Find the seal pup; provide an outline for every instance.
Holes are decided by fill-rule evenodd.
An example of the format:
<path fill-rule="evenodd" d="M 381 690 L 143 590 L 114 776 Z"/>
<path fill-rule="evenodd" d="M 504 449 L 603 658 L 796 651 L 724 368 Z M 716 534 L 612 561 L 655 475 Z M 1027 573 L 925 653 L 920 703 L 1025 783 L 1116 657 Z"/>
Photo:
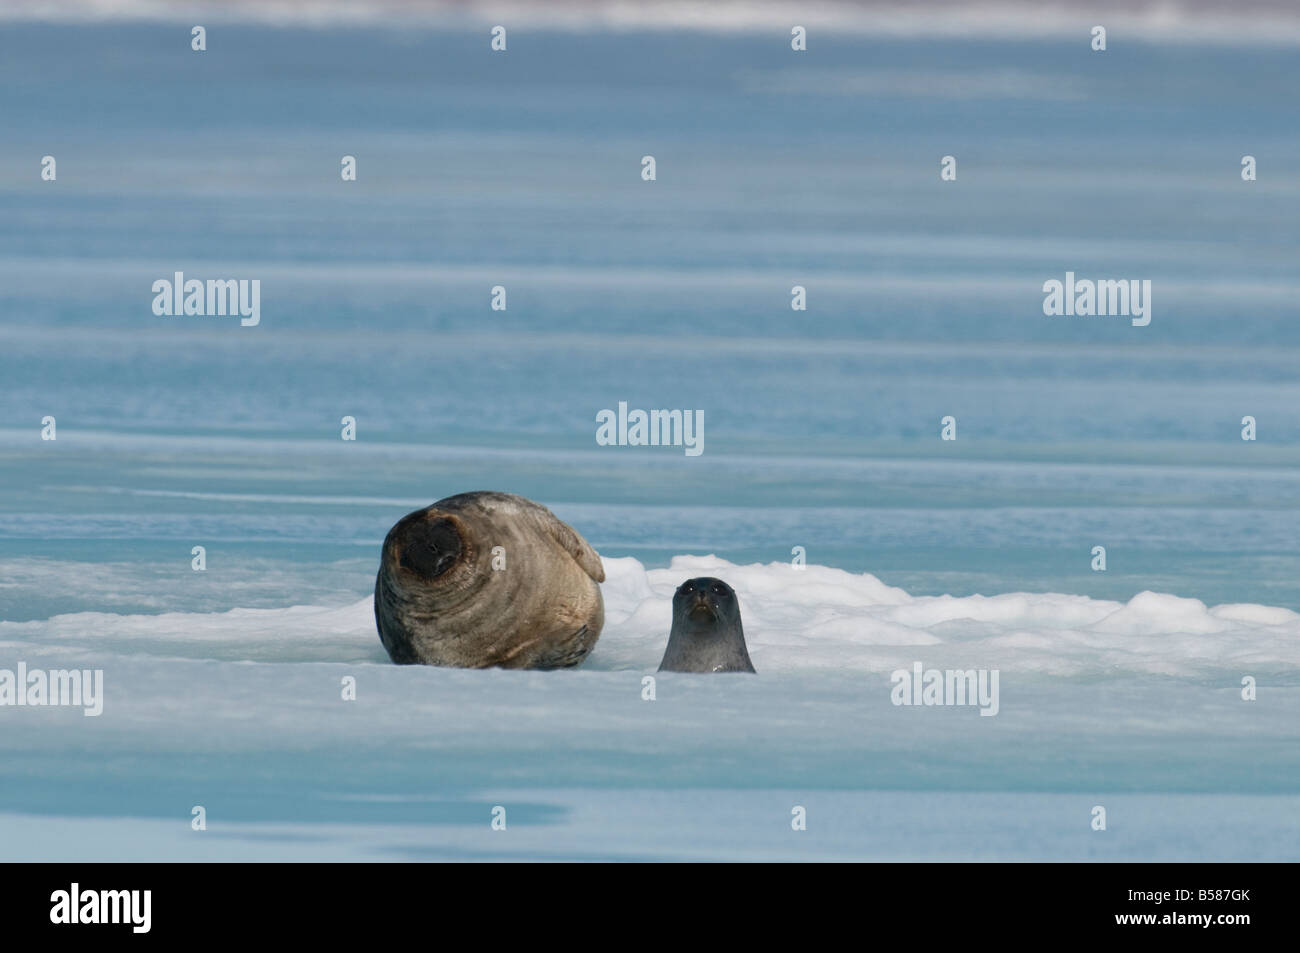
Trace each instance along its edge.
<path fill-rule="evenodd" d="M 676 591 L 673 601 L 673 622 L 668 644 L 658 671 L 695 672 L 755 672 L 747 652 L 738 601 L 734 590 L 722 580 L 711 577 L 699 577 L 685 581 Z"/>
<path fill-rule="evenodd" d="M 405 516 L 392 527 L 384 541 L 375 590 L 375 617 L 380 638 L 393 663 L 482 668 L 549 669 L 576 666 L 590 653 L 604 625 L 603 601 L 599 585 L 606 578 L 600 558 L 583 537 L 541 505 L 517 495 L 484 491 L 454 495 Z"/>

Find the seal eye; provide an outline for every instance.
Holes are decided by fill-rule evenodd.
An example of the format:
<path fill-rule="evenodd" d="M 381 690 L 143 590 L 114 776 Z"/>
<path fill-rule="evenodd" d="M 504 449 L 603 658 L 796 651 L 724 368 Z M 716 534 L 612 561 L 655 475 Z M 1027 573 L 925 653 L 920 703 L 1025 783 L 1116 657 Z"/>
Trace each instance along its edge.
<path fill-rule="evenodd" d="M 679 592 L 684 593 L 688 593 L 693 591 L 694 586 L 690 583 L 685 583 L 679 588 Z"/>
<path fill-rule="evenodd" d="M 728 590 L 726 586 L 720 583 L 716 583 L 712 588 L 714 593 L 720 596 L 724 596 L 728 594 Z"/>

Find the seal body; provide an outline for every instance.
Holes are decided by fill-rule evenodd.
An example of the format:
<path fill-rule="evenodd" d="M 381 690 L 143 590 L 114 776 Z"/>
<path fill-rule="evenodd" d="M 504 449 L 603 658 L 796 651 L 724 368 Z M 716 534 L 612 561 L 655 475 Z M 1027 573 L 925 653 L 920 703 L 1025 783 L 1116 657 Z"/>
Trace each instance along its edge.
<path fill-rule="evenodd" d="M 693 672 L 755 672 L 747 652 L 738 600 L 733 589 L 722 580 L 711 577 L 700 577 L 685 581 L 675 593 L 673 603 L 673 623 L 668 643 L 659 671 Z"/>
<path fill-rule="evenodd" d="M 590 653 L 604 624 L 603 601 L 598 583 L 606 579 L 599 556 L 579 534 L 544 507 L 517 495 L 485 491 L 455 495 L 405 516 L 392 527 L 384 541 L 375 592 L 375 616 L 380 639 L 394 663 L 480 668 L 490 667 L 552 669 L 577 665 Z"/>

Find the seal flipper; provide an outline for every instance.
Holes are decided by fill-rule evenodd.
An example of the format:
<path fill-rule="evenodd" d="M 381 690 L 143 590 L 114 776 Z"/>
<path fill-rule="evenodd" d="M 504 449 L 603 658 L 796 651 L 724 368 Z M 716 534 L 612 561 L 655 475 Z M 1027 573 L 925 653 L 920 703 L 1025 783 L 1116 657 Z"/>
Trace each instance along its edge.
<path fill-rule="evenodd" d="M 514 497 L 525 504 L 539 526 L 545 529 L 548 533 L 578 564 L 592 580 L 598 583 L 605 582 L 606 576 L 600 557 L 587 541 L 568 525 L 555 516 L 548 508 L 524 498 Z"/>
<path fill-rule="evenodd" d="M 399 567 L 429 580 L 440 578 L 460 557 L 464 548 L 460 533 L 453 517 L 442 516 L 434 519 L 423 518 L 405 525 L 395 541 Z"/>
<path fill-rule="evenodd" d="M 588 576 L 598 583 L 604 582 L 606 577 L 602 561 L 594 549 L 570 527 L 546 510 L 550 520 L 548 528 L 550 534 L 575 560 Z"/>
<path fill-rule="evenodd" d="M 546 669 L 569 668 L 577 665 L 585 659 L 591 650 L 589 632 L 588 626 L 584 625 L 574 635 L 570 640 L 556 651 L 539 660 L 539 668 Z"/>

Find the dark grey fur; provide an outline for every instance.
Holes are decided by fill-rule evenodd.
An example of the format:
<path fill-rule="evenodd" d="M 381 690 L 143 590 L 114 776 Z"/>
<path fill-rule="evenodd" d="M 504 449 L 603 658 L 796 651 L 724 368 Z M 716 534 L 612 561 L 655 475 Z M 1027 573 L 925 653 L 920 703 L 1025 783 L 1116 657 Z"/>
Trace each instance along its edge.
<path fill-rule="evenodd" d="M 733 589 L 722 580 L 711 577 L 699 577 L 685 581 L 675 593 L 673 603 L 673 623 L 668 643 L 659 671 L 692 672 L 755 672 L 747 651 L 737 596 Z"/>

